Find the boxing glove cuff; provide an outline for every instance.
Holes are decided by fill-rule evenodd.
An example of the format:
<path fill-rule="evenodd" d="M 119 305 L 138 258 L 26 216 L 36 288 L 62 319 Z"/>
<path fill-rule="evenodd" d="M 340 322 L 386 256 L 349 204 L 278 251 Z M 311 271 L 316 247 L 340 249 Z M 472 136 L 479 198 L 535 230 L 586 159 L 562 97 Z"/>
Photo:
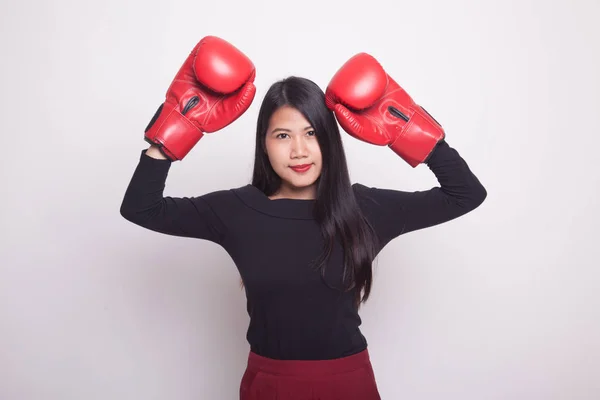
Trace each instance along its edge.
<path fill-rule="evenodd" d="M 403 131 L 389 147 L 412 167 L 414 168 L 425 161 L 433 150 L 439 141 L 445 138 L 445 132 L 439 125 L 432 121 L 432 118 L 423 109 L 423 112 L 417 109 L 404 127 Z"/>
<path fill-rule="evenodd" d="M 146 129 L 145 134 L 146 140 L 161 147 L 162 152 L 172 161 L 181 160 L 185 157 L 194 146 L 204 135 L 202 131 L 176 109 L 171 107 L 166 103 L 159 107 L 155 116 Z"/>

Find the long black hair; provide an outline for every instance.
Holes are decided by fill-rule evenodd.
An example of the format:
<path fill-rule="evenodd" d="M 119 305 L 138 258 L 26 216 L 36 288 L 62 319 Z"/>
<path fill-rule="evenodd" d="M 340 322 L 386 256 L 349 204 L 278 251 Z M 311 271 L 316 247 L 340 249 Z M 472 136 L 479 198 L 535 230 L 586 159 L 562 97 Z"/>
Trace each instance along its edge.
<path fill-rule="evenodd" d="M 344 149 L 337 122 L 333 112 L 327 108 L 324 93 L 317 84 L 305 78 L 292 76 L 272 84 L 266 94 L 259 112 L 256 131 L 255 158 L 252 184 L 268 196 L 276 192 L 281 183 L 281 179 L 272 168 L 266 150 L 265 138 L 272 114 L 283 106 L 290 106 L 299 111 L 310 123 L 316 132 L 316 136 L 322 155 L 322 171 L 317 183 L 315 207 L 315 219 L 320 226 L 324 241 L 323 251 L 316 261 L 314 267 L 321 271 L 323 278 L 326 265 L 332 252 L 336 238 L 339 238 L 344 250 L 344 260 L 343 281 L 346 285 L 345 291 L 356 289 L 355 302 L 357 306 L 368 299 L 372 284 L 372 262 L 376 254 L 377 237 L 374 231 L 362 213 L 351 186 Z"/>

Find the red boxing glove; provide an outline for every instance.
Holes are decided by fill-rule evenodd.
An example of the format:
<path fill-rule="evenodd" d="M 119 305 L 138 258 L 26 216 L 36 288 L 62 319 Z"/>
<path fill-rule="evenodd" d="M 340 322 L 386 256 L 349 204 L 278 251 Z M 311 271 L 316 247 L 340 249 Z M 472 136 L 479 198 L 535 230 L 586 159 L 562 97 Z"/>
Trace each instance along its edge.
<path fill-rule="evenodd" d="M 251 60 L 231 44 L 217 37 L 207 36 L 200 41 L 191 52 L 168 89 L 165 102 L 160 106 L 145 130 L 145 140 L 152 144 L 159 145 L 166 157 L 173 161 L 183 159 L 204 134 L 219 130 L 232 123 L 246 111 L 253 101 L 256 89 L 253 83 L 255 76 L 255 68 Z"/>
<path fill-rule="evenodd" d="M 350 135 L 365 142 L 378 145 L 387 145 L 413 168 L 426 161 L 438 142 L 444 138 L 445 134 L 440 124 L 410 97 L 385 71 L 375 58 L 365 53 L 359 53 L 350 59 L 339 69 L 330 82 L 326 90 L 326 103 L 329 109 L 333 110 L 342 128 Z"/>

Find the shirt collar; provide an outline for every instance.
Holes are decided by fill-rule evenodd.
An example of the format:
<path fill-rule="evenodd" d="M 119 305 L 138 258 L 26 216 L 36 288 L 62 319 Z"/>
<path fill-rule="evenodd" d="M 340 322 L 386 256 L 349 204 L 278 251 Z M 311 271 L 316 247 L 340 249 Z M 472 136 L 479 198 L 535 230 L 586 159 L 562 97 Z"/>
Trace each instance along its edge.
<path fill-rule="evenodd" d="M 239 188 L 232 189 L 235 195 L 247 206 L 255 210 L 264 214 L 279 218 L 310 220 L 315 219 L 313 213 L 316 200 L 286 199 L 288 198 L 270 200 L 259 188 L 249 184 Z"/>

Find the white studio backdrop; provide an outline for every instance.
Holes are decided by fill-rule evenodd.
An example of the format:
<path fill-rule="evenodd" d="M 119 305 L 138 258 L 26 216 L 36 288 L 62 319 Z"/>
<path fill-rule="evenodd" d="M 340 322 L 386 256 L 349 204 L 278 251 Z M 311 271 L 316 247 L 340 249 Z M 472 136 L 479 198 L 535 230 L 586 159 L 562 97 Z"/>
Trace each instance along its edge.
<path fill-rule="evenodd" d="M 194 45 L 205 35 L 219 35 L 245 52 L 257 66 L 257 97 L 247 113 L 222 131 L 201 140 L 184 161 L 172 165 L 165 195 L 191 196 L 247 184 L 251 178 L 256 117 L 264 94 L 271 83 L 290 75 L 307 76 L 325 89 L 330 78 L 349 57 L 364 50 L 377 58 L 389 74 L 445 126 L 449 145 L 458 150 L 489 192 L 483 205 L 468 215 L 442 225 L 397 238 L 384 249 L 376 262 L 373 298 L 360 310 L 377 379 L 383 399 L 440 400 L 592 400 L 600 398 L 600 362 L 599 139 L 600 2 L 594 1 L 491 0 L 487 1 L 226 1 L 2 1 L 0 17 L 2 60 L 2 117 L 0 283 L 0 400 L 138 399 L 236 399 L 247 355 L 245 298 L 234 263 L 223 249 L 209 242 L 160 235 L 129 223 L 119 215 L 120 204 L 143 147 L 143 130 L 163 99 L 168 85 Z M 413 169 L 388 149 L 360 142 L 343 134 L 353 182 L 399 190 L 424 190 L 438 184 L 426 165 Z"/>

